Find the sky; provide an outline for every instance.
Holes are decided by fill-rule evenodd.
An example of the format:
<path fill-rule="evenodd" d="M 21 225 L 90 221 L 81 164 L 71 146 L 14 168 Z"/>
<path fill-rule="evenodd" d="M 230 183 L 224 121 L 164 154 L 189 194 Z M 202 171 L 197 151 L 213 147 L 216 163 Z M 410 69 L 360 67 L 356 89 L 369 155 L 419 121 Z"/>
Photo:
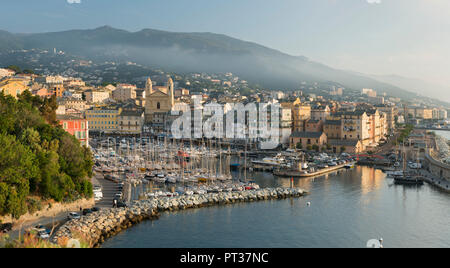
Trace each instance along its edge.
<path fill-rule="evenodd" d="M 450 0 L 444 0 L 127 0 L 2 0 L 1 6 L 4 11 L 0 17 L 0 29 L 18 33 L 26 33 L 59 31 L 73 29 L 90 29 L 105 25 L 132 31 L 148 28 L 180 32 L 214 32 L 261 44 L 292 55 L 304 56 L 336 68 L 369 74 L 384 75 L 394 74 L 419 79 L 450 87 Z"/>

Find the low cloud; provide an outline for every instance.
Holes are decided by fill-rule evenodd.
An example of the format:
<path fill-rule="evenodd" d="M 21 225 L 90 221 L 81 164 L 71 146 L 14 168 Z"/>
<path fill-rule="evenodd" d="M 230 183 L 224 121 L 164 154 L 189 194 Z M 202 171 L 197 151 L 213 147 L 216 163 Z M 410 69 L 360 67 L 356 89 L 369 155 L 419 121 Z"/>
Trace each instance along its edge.
<path fill-rule="evenodd" d="M 67 3 L 70 4 L 81 4 L 81 0 L 67 0 Z"/>
<path fill-rule="evenodd" d="M 370 4 L 381 4 L 382 1 L 380 0 L 368 0 L 366 1 Z"/>

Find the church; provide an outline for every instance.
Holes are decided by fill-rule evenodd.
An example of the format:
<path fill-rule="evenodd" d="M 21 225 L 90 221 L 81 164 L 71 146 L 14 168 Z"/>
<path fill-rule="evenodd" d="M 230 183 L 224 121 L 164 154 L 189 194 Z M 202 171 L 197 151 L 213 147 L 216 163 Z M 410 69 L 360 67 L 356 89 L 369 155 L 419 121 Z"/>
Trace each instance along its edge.
<path fill-rule="evenodd" d="M 173 80 L 169 77 L 166 87 L 153 87 L 152 79 L 148 78 L 146 83 L 145 92 L 146 97 L 145 106 L 145 123 L 151 126 L 154 131 L 159 132 L 163 131 L 165 127 L 166 118 L 168 117 L 169 113 L 173 108 L 175 104 L 174 91 L 174 85 Z"/>

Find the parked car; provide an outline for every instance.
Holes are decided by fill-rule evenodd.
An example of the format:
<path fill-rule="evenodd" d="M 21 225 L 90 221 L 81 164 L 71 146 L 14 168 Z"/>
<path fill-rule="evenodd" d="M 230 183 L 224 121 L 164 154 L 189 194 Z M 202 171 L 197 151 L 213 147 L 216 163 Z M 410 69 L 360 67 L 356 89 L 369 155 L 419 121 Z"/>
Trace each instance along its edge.
<path fill-rule="evenodd" d="M 123 202 L 119 201 L 117 204 L 117 208 L 125 208 L 128 206 Z"/>
<path fill-rule="evenodd" d="M 70 212 L 68 215 L 68 219 L 70 220 L 74 220 L 82 218 L 81 217 L 78 213 L 74 212 Z"/>
<path fill-rule="evenodd" d="M 42 231 L 38 232 L 38 237 L 42 239 L 49 239 L 50 237 L 50 235 L 45 231 Z"/>
<path fill-rule="evenodd" d="M 96 212 L 100 211 L 100 208 L 96 207 L 93 207 L 91 210 L 92 212 Z"/>
<path fill-rule="evenodd" d="M 0 224 L 0 233 L 6 233 L 12 230 L 13 225 L 11 223 L 7 223 L 5 224 Z"/>
<path fill-rule="evenodd" d="M 37 233 L 42 232 L 46 232 L 48 234 L 52 233 L 51 232 L 51 230 L 47 228 L 43 225 L 38 225 L 36 226 L 31 230 L 33 230 L 37 232 Z"/>
<path fill-rule="evenodd" d="M 84 216 L 92 213 L 92 210 L 90 209 L 84 209 L 82 212 L 82 213 Z"/>

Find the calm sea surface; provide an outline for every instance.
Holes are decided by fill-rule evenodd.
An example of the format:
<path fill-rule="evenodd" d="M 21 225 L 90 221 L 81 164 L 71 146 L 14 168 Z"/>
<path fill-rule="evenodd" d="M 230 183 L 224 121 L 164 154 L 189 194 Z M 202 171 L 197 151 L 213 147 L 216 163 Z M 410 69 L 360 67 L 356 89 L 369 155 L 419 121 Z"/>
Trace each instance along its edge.
<path fill-rule="evenodd" d="M 298 199 L 249 203 L 206 208 L 163 214 L 159 220 L 145 222 L 119 234 L 105 242 L 104 248 L 131 247 L 169 248 L 173 247 L 190 248 L 205 248 L 242 247 L 247 248 L 274 247 L 364 247 L 369 239 L 383 238 L 385 247 L 450 247 L 450 195 L 426 184 L 420 188 L 397 186 L 381 171 L 366 167 L 358 167 L 354 169 L 312 179 L 295 180 L 295 186 L 303 188 L 311 192 L 308 196 Z M 289 186 L 289 179 L 274 178 L 270 173 L 255 173 L 250 175 L 263 187 Z M 307 207 L 306 202 L 311 202 L 311 206 Z"/>
<path fill-rule="evenodd" d="M 436 134 L 445 138 L 448 140 L 450 140 L 450 131 L 434 131 Z"/>

